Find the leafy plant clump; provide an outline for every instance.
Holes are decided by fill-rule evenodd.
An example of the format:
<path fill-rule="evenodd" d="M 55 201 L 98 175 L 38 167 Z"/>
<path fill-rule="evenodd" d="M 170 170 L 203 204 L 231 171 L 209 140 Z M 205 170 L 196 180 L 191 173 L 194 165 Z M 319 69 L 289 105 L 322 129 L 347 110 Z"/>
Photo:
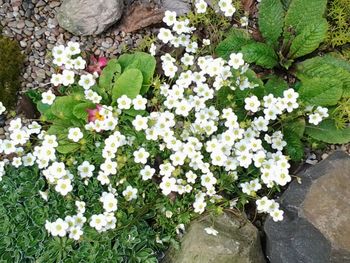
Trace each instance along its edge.
<path fill-rule="evenodd" d="M 292 84 L 294 90 L 298 91 L 302 105 L 306 106 L 307 111 L 299 112 L 294 118 L 301 120 L 308 116 L 310 125 L 299 124 L 303 127 L 303 132 L 300 132 L 300 136 L 288 129 L 284 129 L 284 134 L 289 145 L 288 152 L 293 159 L 298 160 L 302 158 L 303 154 L 300 139 L 304 140 L 303 134 L 327 143 L 347 143 L 350 139 L 350 129 L 348 125 L 348 118 L 340 118 L 339 107 L 350 97 L 350 63 L 336 53 L 330 53 L 320 56 L 313 53 L 326 38 L 329 26 L 325 17 L 327 0 L 313 0 L 309 1 L 301 0 L 284 1 L 276 0 L 262 0 L 259 5 L 258 25 L 261 33 L 264 38 L 264 42 L 255 42 L 247 31 L 240 29 L 234 29 L 228 34 L 227 38 L 220 43 L 216 49 L 217 54 L 225 59 L 233 52 L 241 52 L 245 60 L 265 69 L 273 69 L 272 74 L 265 74 L 266 85 L 276 96 L 283 90 L 288 88 Z M 316 108 L 325 107 L 330 114 L 324 116 L 328 119 L 323 122 Z M 285 127 L 294 126 L 288 121 L 290 117 L 282 121 Z M 295 84 L 284 81 L 292 76 L 297 79 Z"/>
<path fill-rule="evenodd" d="M 303 157 L 303 137 L 306 130 L 318 140 L 327 139 L 349 141 L 349 135 L 345 129 L 334 132 L 326 104 L 314 103 L 314 95 L 320 100 L 328 99 L 297 86 L 291 88 L 282 78 L 274 76 L 264 83 L 245 61 L 244 54 L 230 50 L 223 58 L 215 56 L 211 44 L 217 41 L 216 34 L 213 40 L 204 28 L 197 30 L 196 23 L 205 17 L 206 13 L 214 14 L 205 1 L 197 0 L 192 17 L 177 17 L 175 12 L 166 11 L 163 21 L 167 26 L 159 30 L 156 43 L 150 46 L 149 53 L 135 52 L 110 59 L 90 57 L 90 63 L 82 55 L 79 43 L 71 42 L 56 47 L 51 51 L 56 74 L 52 75 L 50 89 L 42 93 L 33 91 L 29 93 L 41 113 L 41 120 L 25 124 L 18 118 L 11 121 L 7 138 L 0 141 L 0 178 L 4 178 L 1 186 L 5 192 L 1 199 L 0 209 L 18 211 L 19 217 L 0 217 L 10 237 L 4 241 L 3 257 L 8 261 L 25 260 L 60 262 L 93 262 L 97 259 L 102 262 L 156 262 L 158 253 L 171 244 L 177 246 L 177 238 L 185 229 L 187 224 L 202 213 L 219 214 L 225 209 L 242 209 L 250 201 L 256 204 L 258 212 L 267 213 L 276 221 L 283 221 L 283 212 L 272 195 L 293 179 L 289 171 L 290 159 L 297 160 Z M 230 22 L 236 10 L 231 1 L 221 0 L 213 8 Z M 229 39 L 253 43 L 245 31 L 233 30 L 239 37 Z M 40 248 L 34 251 L 28 245 L 33 238 Z M 310 73 L 304 64 L 305 80 Z M 310 125 L 306 125 L 305 116 L 309 116 Z M 30 235 L 23 235 L 24 229 L 29 230 Z M 17 222 L 24 222 L 19 225 L 20 230 L 15 229 Z M 227 25 L 220 18 L 219 25 Z M 225 44 L 219 44 L 218 51 Z M 322 133 L 316 130 L 322 126 Z"/>
<path fill-rule="evenodd" d="M 9 109 L 14 107 L 16 102 L 17 93 L 20 87 L 20 83 L 19 79 L 21 71 L 23 66 L 24 60 L 24 55 L 21 53 L 20 48 L 17 42 L 3 36 L 0 36 L 0 101 Z"/>

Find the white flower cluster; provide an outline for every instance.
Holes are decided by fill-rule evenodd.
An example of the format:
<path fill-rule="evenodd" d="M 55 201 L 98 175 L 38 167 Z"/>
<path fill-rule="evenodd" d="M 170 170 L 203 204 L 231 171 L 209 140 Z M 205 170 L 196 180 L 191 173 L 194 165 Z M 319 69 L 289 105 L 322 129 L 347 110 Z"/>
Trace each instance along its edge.
<path fill-rule="evenodd" d="M 118 124 L 118 116 L 120 112 L 121 111 L 115 111 L 114 112 L 113 107 L 104 105 L 97 105 L 97 108 L 93 110 L 93 120 L 89 120 L 89 122 L 85 125 L 85 129 L 89 131 L 94 131 L 98 132 L 105 131 L 114 131 Z"/>
<path fill-rule="evenodd" d="M 283 220 L 283 211 L 279 209 L 279 204 L 273 200 L 270 200 L 266 197 L 264 197 L 256 201 L 257 208 L 258 212 L 265 213 L 269 213 L 275 222 Z"/>
<path fill-rule="evenodd" d="M 308 117 L 309 117 L 309 123 L 316 125 L 318 125 L 324 119 L 328 117 L 329 117 L 328 110 L 329 109 L 319 106 L 317 106 L 315 110 L 313 106 L 309 106 L 308 108 L 307 106 L 307 111 L 310 113 Z"/>
<path fill-rule="evenodd" d="M 57 236 L 62 237 L 66 236 L 68 234 L 70 239 L 79 240 L 83 233 L 82 229 L 84 225 L 87 220 L 85 216 L 84 215 L 86 209 L 85 208 L 85 202 L 81 201 L 77 201 L 75 202 L 77 209 L 78 213 L 76 215 L 72 216 L 66 216 L 64 220 L 60 218 L 59 218 L 55 221 L 54 222 L 46 221 L 45 227 L 49 234 L 53 236 Z"/>

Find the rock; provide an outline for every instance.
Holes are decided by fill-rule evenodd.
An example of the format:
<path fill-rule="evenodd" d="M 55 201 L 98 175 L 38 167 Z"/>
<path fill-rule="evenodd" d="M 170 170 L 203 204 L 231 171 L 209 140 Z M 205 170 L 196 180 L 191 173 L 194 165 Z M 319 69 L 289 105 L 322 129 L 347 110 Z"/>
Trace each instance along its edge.
<path fill-rule="evenodd" d="M 122 15 L 124 6 L 123 0 L 64 0 L 61 5 L 58 11 L 57 17 L 59 25 L 64 28 L 68 31 L 76 35 L 96 35 L 101 33 L 109 27 L 120 19 Z"/>
<path fill-rule="evenodd" d="M 328 158 L 310 168 L 300 175 L 301 179 L 301 185 L 296 180 L 292 182 L 281 198 L 281 206 L 285 213 L 283 222 L 274 223 L 271 218 L 267 219 L 264 228 L 266 235 L 266 253 L 271 263 L 343 263 L 350 262 L 350 190 L 349 186 L 350 176 L 350 156 L 344 152 L 338 151 L 329 156 Z"/>
<path fill-rule="evenodd" d="M 258 231 L 247 219 L 239 217 L 227 212 L 217 217 L 204 216 L 191 224 L 187 232 L 181 240 L 181 250 L 170 249 L 162 262 L 163 263 L 238 263 L 263 263 L 265 260 L 261 248 L 259 235 Z M 211 226 L 218 231 L 217 236 L 207 234 L 204 229 Z"/>
<path fill-rule="evenodd" d="M 191 0 L 163 0 L 162 5 L 162 7 L 164 10 L 175 11 L 179 17 L 180 16 L 189 13 L 191 10 Z"/>

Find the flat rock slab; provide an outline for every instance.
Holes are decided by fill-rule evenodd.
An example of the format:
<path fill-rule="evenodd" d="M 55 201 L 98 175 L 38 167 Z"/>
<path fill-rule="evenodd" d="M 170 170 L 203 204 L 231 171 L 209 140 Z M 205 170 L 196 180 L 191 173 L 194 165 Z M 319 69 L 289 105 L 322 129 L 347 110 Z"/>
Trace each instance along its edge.
<path fill-rule="evenodd" d="M 222 215 L 215 217 L 205 216 L 193 222 L 181 241 L 181 250 L 170 249 L 162 263 L 166 263 L 264 263 L 265 259 L 261 250 L 260 239 L 258 231 L 247 219 L 232 214 L 227 212 Z M 211 226 L 218 231 L 217 236 L 207 234 L 204 229 Z"/>
<path fill-rule="evenodd" d="M 57 14 L 57 19 L 60 26 L 75 35 L 83 36 L 88 35 L 96 35 L 101 33 L 120 19 L 123 13 L 124 7 L 124 0 L 63 0 Z"/>
<path fill-rule="evenodd" d="M 302 182 L 300 185 L 296 180 L 292 182 L 280 199 L 282 208 L 285 212 L 285 219 L 281 222 L 276 223 L 269 217 L 265 223 L 264 229 L 267 237 L 266 244 L 266 250 L 267 256 L 272 263 L 345 263 L 350 262 L 350 156 L 344 152 L 339 151 L 332 154 L 325 160 L 309 169 L 299 176 Z"/>

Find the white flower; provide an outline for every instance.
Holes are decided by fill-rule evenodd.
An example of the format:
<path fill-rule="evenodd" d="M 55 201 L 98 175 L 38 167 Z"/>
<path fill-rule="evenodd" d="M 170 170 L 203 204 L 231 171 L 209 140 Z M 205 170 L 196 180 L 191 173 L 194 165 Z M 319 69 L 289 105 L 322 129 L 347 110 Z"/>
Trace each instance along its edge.
<path fill-rule="evenodd" d="M 136 163 L 140 163 L 145 164 L 147 163 L 147 158 L 148 158 L 150 154 L 143 148 L 138 149 L 140 150 L 134 151 L 133 156 L 134 156 L 134 160 Z"/>
<path fill-rule="evenodd" d="M 87 90 L 94 85 L 95 85 L 96 82 L 94 76 L 91 74 L 86 74 L 88 75 L 83 75 L 81 76 L 79 81 L 78 84 L 84 88 L 86 90 Z"/>
<path fill-rule="evenodd" d="M 248 17 L 244 16 L 240 18 L 240 22 L 242 27 L 244 27 L 248 26 L 248 20 L 249 22 Z"/>
<path fill-rule="evenodd" d="M 0 115 L 4 113 L 6 110 L 6 108 L 4 106 L 2 102 L 0 102 Z"/>
<path fill-rule="evenodd" d="M 175 23 L 176 19 L 176 15 L 177 17 L 175 10 L 174 12 L 170 11 L 166 10 L 168 11 L 165 11 L 165 16 L 164 14 L 163 22 L 167 24 L 168 26 L 172 26 Z"/>
<path fill-rule="evenodd" d="M 39 191 L 40 196 L 46 201 L 48 201 L 48 191 L 42 192 L 44 191 Z"/>
<path fill-rule="evenodd" d="M 107 193 L 101 198 L 103 203 L 103 207 L 106 212 L 113 212 L 117 210 L 118 201 L 112 193 Z"/>
<path fill-rule="evenodd" d="M 151 179 L 155 173 L 155 169 L 150 167 L 151 166 L 147 165 L 140 171 L 140 173 L 142 176 L 142 180 L 146 181 L 147 180 Z"/>
<path fill-rule="evenodd" d="M 78 70 L 81 69 L 81 70 L 85 69 L 86 63 L 86 61 L 80 56 L 78 57 L 72 61 L 74 69 Z"/>
<path fill-rule="evenodd" d="M 61 84 L 62 84 L 63 78 L 62 79 L 62 74 L 52 74 L 50 82 L 55 86 L 57 86 Z"/>
<path fill-rule="evenodd" d="M 253 97 L 249 97 L 245 98 L 245 109 L 248 111 L 255 112 L 253 113 L 257 112 L 260 106 L 260 102 L 256 96 L 251 96 Z"/>
<path fill-rule="evenodd" d="M 62 84 L 65 86 L 67 86 L 74 83 L 74 81 L 75 73 L 73 71 L 67 70 L 63 70 L 62 75 Z"/>
<path fill-rule="evenodd" d="M 147 121 L 148 123 L 148 118 L 146 117 L 142 117 L 141 115 L 137 115 L 133 121 L 132 122 L 133 125 L 136 131 L 146 130 L 148 128 Z"/>
<path fill-rule="evenodd" d="M 275 222 L 281 221 L 283 220 L 283 216 L 284 212 L 282 210 L 276 209 L 275 210 L 270 213 L 270 214 Z"/>
<path fill-rule="evenodd" d="M 76 240 L 79 240 L 83 233 L 83 232 L 80 227 L 75 226 L 73 227 L 69 230 L 69 238 Z"/>
<path fill-rule="evenodd" d="M 197 0 L 195 3 L 195 5 L 197 13 L 205 13 L 207 9 L 207 5 L 208 6 L 206 2 L 203 0 Z"/>
<path fill-rule="evenodd" d="M 65 49 L 64 45 L 57 45 L 59 46 L 55 46 L 52 51 L 52 54 L 54 57 L 61 56 L 64 54 L 65 50 Z"/>
<path fill-rule="evenodd" d="M 203 45 L 207 46 L 211 44 L 211 43 L 210 39 L 203 39 L 202 42 L 203 40 Z"/>
<path fill-rule="evenodd" d="M 155 56 L 156 54 L 156 48 L 157 48 L 155 44 L 153 42 L 150 47 L 150 50 L 149 51 L 152 56 Z"/>
<path fill-rule="evenodd" d="M 57 219 L 56 221 L 46 225 L 50 226 L 49 227 L 49 229 L 48 229 L 52 236 L 58 236 L 63 237 L 67 234 L 68 226 L 69 228 L 68 223 L 61 219 Z"/>
<path fill-rule="evenodd" d="M 49 91 L 42 93 L 42 103 L 50 105 L 52 105 L 56 97 L 52 92 L 50 89 Z"/>
<path fill-rule="evenodd" d="M 93 215 L 90 220 L 90 226 L 95 228 L 98 231 L 102 230 L 102 228 L 106 226 L 107 223 L 106 218 L 103 214 L 98 214 L 100 215 Z"/>
<path fill-rule="evenodd" d="M 141 95 L 137 95 L 135 99 L 134 98 L 132 102 L 135 110 L 144 110 L 146 109 L 147 99 L 143 98 Z"/>
<path fill-rule="evenodd" d="M 205 232 L 209 235 L 212 235 L 217 236 L 218 232 L 217 230 L 216 230 L 212 227 L 206 227 L 208 228 L 204 228 Z"/>
<path fill-rule="evenodd" d="M 244 65 L 243 54 L 241 53 L 232 53 L 230 56 L 230 58 L 228 64 L 235 69 L 237 69 L 242 66 Z"/>
<path fill-rule="evenodd" d="M 159 32 L 158 37 L 162 42 L 166 44 L 167 43 L 173 39 L 174 37 L 170 30 L 169 29 L 161 28 L 160 28 Z"/>
<path fill-rule="evenodd" d="M 69 131 L 68 135 L 68 139 L 73 140 L 71 141 L 77 142 L 81 139 L 83 138 L 83 134 L 80 129 L 81 128 L 70 128 Z"/>
<path fill-rule="evenodd" d="M 95 166 L 90 164 L 88 161 L 84 161 L 81 165 L 78 166 L 78 173 L 81 177 L 82 178 L 88 178 L 93 176 L 93 171 L 95 170 Z"/>
<path fill-rule="evenodd" d="M 122 95 L 121 97 L 117 99 L 118 107 L 118 109 L 130 109 L 132 101 L 132 100 L 125 95 Z"/>
<path fill-rule="evenodd" d="M 129 201 L 134 200 L 132 199 L 137 199 L 137 194 L 138 190 L 137 189 L 130 186 L 127 186 L 127 187 L 122 193 L 126 200 Z"/>
<path fill-rule="evenodd" d="M 67 44 L 67 48 L 65 50 L 68 54 L 73 55 L 81 54 L 79 53 L 81 52 L 79 43 L 70 41 Z"/>
<path fill-rule="evenodd" d="M 68 194 L 73 188 L 69 179 L 59 179 L 55 188 L 56 191 L 60 193 L 60 194 L 64 196 Z"/>
<path fill-rule="evenodd" d="M 187 53 L 185 53 L 183 57 L 182 56 L 181 61 L 184 65 L 189 66 L 193 65 L 194 61 L 194 56 L 191 55 Z"/>
<path fill-rule="evenodd" d="M 172 192 L 177 190 L 176 183 L 176 179 L 172 177 L 163 177 L 162 181 L 159 186 L 162 191 L 162 192 L 164 195 L 168 195 Z"/>

